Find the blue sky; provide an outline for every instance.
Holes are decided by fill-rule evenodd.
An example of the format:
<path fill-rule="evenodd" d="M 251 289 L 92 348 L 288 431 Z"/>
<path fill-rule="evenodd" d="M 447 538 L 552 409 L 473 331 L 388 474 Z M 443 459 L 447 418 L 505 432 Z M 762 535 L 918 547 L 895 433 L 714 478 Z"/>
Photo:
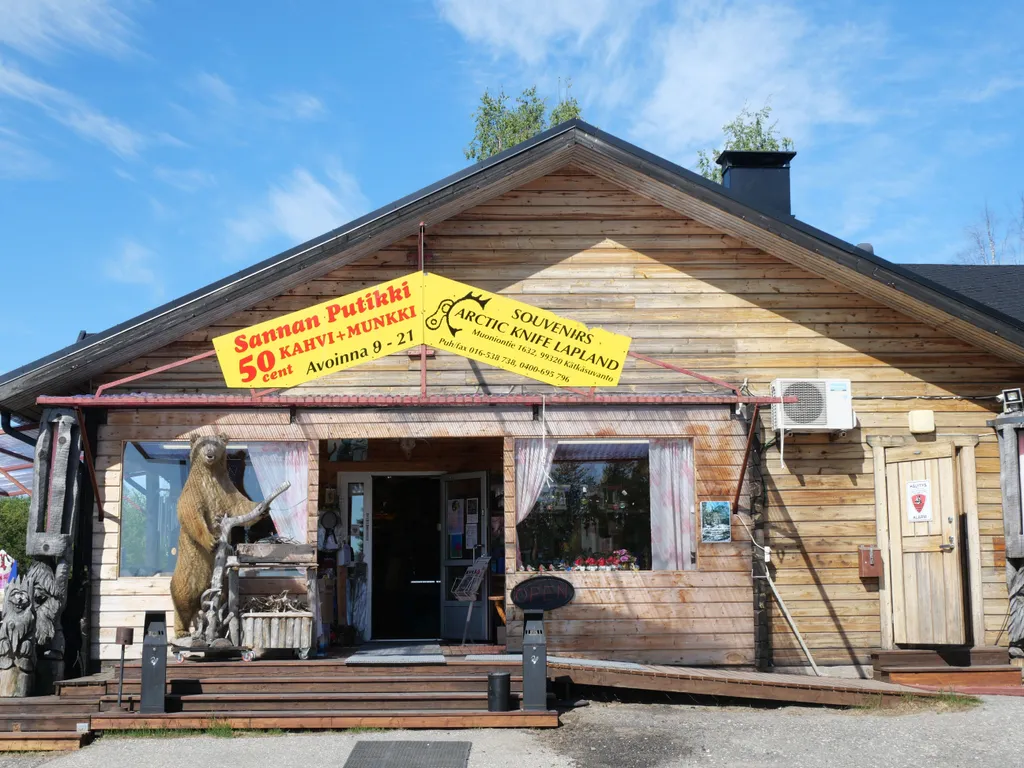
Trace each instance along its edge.
<path fill-rule="evenodd" d="M 1023 193 L 1024 17 L 1017 2 L 617 2 L 613 0 L 420 0 L 365 3 L 277 3 L 119 0 L 0 0 L 0 249 L 5 295 L 0 304 L 0 372 L 72 343 L 81 328 L 95 332 L 343 223 L 465 166 L 473 107 L 484 87 L 515 93 L 534 82 L 543 96 L 556 98 L 559 78 L 571 77 L 587 121 L 690 168 L 698 150 L 720 143 L 721 127 L 747 103 L 755 108 L 770 98 L 783 133 L 794 137 L 793 209 L 800 219 L 853 242 L 871 241 L 880 255 L 895 261 L 955 261 L 966 244 L 965 231 L 986 204 L 1005 222 Z"/>

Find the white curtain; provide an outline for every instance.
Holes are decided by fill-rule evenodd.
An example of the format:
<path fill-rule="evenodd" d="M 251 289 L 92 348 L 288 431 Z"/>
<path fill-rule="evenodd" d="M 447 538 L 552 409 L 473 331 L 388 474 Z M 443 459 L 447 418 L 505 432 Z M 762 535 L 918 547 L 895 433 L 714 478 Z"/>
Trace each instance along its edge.
<path fill-rule="evenodd" d="M 279 536 L 307 544 L 308 448 L 306 442 L 266 442 L 249 444 L 249 456 L 262 492 L 268 494 L 287 480 L 291 486 L 271 503 L 270 515 Z"/>
<path fill-rule="evenodd" d="M 552 465 L 558 442 L 552 439 L 522 439 L 515 442 L 516 497 L 515 501 L 516 521 L 517 525 L 528 517 L 546 485 Z M 517 569 L 522 565 L 521 555 L 517 534 L 516 545 Z"/>
<path fill-rule="evenodd" d="M 696 568 L 692 554 L 695 548 L 694 499 L 694 469 L 692 440 L 651 439 L 649 452 L 652 559 L 652 570 L 690 570 Z"/>

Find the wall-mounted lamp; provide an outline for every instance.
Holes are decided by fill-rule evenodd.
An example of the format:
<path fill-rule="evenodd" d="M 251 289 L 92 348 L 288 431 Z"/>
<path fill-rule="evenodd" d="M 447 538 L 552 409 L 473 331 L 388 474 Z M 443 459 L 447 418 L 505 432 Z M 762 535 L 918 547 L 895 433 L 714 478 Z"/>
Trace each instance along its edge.
<path fill-rule="evenodd" d="M 1024 412 L 1024 398 L 1021 388 L 1005 389 L 997 398 L 1002 402 L 1004 414 L 1011 414 Z"/>
<path fill-rule="evenodd" d="M 120 669 L 118 693 L 118 705 L 119 711 L 122 707 L 122 699 L 124 675 L 125 647 L 133 645 L 134 639 L 134 627 L 118 627 L 116 630 L 115 641 L 121 648 Z"/>

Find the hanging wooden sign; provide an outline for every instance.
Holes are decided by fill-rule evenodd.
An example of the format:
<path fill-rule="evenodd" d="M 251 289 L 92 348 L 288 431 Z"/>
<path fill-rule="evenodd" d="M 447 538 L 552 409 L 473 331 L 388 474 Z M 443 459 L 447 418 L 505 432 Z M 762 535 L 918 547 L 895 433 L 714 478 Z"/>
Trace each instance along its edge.
<path fill-rule="evenodd" d="M 427 344 L 556 386 L 617 386 L 632 339 L 559 316 L 546 310 L 433 274 L 427 274 L 423 294 L 425 306 L 424 335 Z"/>
<path fill-rule="evenodd" d="M 554 576 L 543 575 L 527 579 L 514 586 L 511 592 L 511 598 L 513 603 L 520 608 L 527 611 L 549 611 L 565 606 L 573 600 L 575 593 L 572 583 L 562 578 Z"/>
<path fill-rule="evenodd" d="M 555 386 L 617 386 L 630 344 L 630 338 L 558 316 L 548 311 L 433 274 L 414 273 L 216 338 L 212 341 L 228 388 L 286 388 L 424 343 Z"/>

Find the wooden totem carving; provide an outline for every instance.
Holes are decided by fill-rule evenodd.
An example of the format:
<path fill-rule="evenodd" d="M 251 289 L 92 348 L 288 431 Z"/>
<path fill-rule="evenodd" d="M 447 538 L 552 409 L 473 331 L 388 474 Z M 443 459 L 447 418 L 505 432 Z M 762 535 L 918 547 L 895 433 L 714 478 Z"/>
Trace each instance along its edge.
<path fill-rule="evenodd" d="M 0 626 L 0 696 L 20 696 L 53 693 L 53 683 L 63 679 L 65 640 L 61 625 L 61 615 L 66 605 L 69 578 L 80 510 L 80 468 L 82 453 L 82 438 L 75 412 L 65 409 L 48 409 L 43 413 L 35 451 L 33 486 L 26 540 L 26 552 L 36 560 L 27 573 L 7 586 L 3 622 Z"/>

